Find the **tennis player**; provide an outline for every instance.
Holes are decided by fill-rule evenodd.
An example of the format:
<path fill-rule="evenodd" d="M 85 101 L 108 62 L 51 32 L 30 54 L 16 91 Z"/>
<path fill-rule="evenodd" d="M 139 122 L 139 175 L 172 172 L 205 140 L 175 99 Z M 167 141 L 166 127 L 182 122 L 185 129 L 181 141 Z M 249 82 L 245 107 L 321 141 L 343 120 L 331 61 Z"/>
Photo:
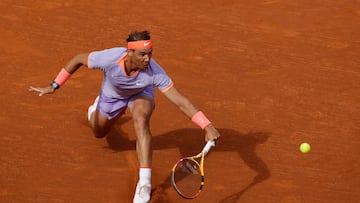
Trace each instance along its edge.
<path fill-rule="evenodd" d="M 205 130 L 205 141 L 219 139 L 220 134 L 203 113 L 196 108 L 189 99 L 182 95 L 175 87 L 173 82 L 163 69 L 152 57 L 152 43 L 149 32 L 145 30 L 141 32 L 134 32 L 130 33 L 127 39 L 127 47 L 119 47 L 79 54 L 72 58 L 65 67 L 61 69 L 54 81 L 49 86 L 43 87 L 30 87 L 30 91 L 38 92 L 40 96 L 56 92 L 71 76 L 77 70 L 82 66 L 103 71 L 104 75 L 100 93 L 88 110 L 88 118 L 90 127 L 97 138 L 101 138 L 105 137 L 119 117 L 124 114 L 126 109 L 130 111 L 134 122 L 134 126 L 137 138 L 136 145 L 136 149 L 140 168 L 139 171 L 139 180 L 137 184 L 133 201 L 137 203 L 149 202 L 151 193 L 151 182 L 152 150 L 151 145 L 152 137 L 149 124 L 150 117 L 154 109 L 154 87 L 156 87 L 197 125 Z"/>

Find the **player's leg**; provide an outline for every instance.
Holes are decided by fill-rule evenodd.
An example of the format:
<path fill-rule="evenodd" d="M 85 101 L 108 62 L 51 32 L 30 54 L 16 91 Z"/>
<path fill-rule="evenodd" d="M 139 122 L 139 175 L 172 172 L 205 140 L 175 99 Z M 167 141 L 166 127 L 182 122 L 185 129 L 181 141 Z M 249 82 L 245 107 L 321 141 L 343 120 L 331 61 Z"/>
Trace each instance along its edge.
<path fill-rule="evenodd" d="M 109 120 L 109 119 L 102 115 L 99 110 L 95 110 L 92 114 L 92 115 L 89 122 L 91 128 L 96 138 L 102 138 L 106 136 L 110 131 L 117 120 L 118 120 L 117 117 Z"/>
<path fill-rule="evenodd" d="M 154 108 L 154 103 L 152 98 L 144 97 L 139 97 L 132 101 L 129 105 L 129 109 L 132 115 L 134 123 L 135 132 L 137 137 L 136 148 L 138 156 L 140 167 L 151 167 L 152 163 L 152 151 L 151 146 L 152 134 L 151 136 L 149 121 L 150 123 L 150 118 Z"/>
<path fill-rule="evenodd" d="M 112 101 L 107 101 L 111 98 L 101 97 L 101 100 L 98 96 L 95 100 L 94 104 L 90 106 L 88 110 L 88 114 L 89 124 L 96 138 L 102 138 L 106 136 L 110 131 L 115 123 L 118 119 L 124 112 L 126 108 L 127 102 L 127 101 L 118 100 Z M 108 109 L 112 109 L 111 113 L 106 110 Z"/>
<path fill-rule="evenodd" d="M 138 181 L 134 197 L 134 202 L 147 202 L 150 200 L 151 186 L 151 177 L 152 155 L 152 137 L 149 124 L 151 115 L 153 111 L 154 107 L 154 103 L 152 98 L 146 97 L 138 97 L 129 104 L 129 109 L 132 115 L 134 122 L 134 126 L 137 138 L 136 145 L 136 149 L 140 166 L 139 173 L 139 181 Z"/>

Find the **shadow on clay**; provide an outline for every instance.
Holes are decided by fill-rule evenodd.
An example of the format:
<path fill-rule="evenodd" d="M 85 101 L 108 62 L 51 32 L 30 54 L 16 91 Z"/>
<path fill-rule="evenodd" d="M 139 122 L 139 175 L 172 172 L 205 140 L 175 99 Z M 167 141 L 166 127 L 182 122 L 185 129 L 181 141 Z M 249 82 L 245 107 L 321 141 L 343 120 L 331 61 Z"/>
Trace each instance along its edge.
<path fill-rule="evenodd" d="M 245 164 L 257 174 L 249 184 L 244 188 L 235 193 L 223 198 L 220 202 L 223 203 L 235 203 L 240 199 L 242 195 L 256 185 L 262 182 L 270 177 L 270 172 L 266 164 L 256 153 L 256 149 L 257 145 L 265 143 L 270 138 L 270 133 L 262 132 L 253 132 L 241 133 L 235 130 L 229 129 L 218 129 L 221 135 L 221 138 L 216 147 L 216 152 L 226 151 L 237 152 L 239 156 L 239 158 L 243 160 Z M 159 135 L 153 136 L 153 150 L 160 150 L 174 148 L 178 148 L 182 157 L 198 153 L 198 149 L 202 148 L 204 144 L 203 135 L 203 131 L 200 129 L 192 129 L 181 129 L 172 131 Z M 115 128 L 106 138 L 110 149 L 115 151 L 134 150 L 136 144 L 135 140 L 129 140 L 124 132 L 122 132 L 119 128 Z M 163 202 L 167 200 L 165 191 L 171 186 L 169 177 L 158 185 L 153 188 L 153 197 L 152 202 Z M 129 118 L 122 118 L 117 125 L 129 121 Z"/>

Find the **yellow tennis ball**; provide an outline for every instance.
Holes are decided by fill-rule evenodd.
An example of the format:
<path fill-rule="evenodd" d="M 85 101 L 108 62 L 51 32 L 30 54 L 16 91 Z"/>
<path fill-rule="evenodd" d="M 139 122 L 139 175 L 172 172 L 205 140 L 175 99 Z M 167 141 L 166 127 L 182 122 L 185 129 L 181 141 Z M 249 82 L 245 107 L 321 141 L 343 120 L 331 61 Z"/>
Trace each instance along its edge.
<path fill-rule="evenodd" d="M 302 143 L 300 146 L 300 151 L 303 153 L 309 153 L 311 149 L 311 147 L 309 143 Z"/>

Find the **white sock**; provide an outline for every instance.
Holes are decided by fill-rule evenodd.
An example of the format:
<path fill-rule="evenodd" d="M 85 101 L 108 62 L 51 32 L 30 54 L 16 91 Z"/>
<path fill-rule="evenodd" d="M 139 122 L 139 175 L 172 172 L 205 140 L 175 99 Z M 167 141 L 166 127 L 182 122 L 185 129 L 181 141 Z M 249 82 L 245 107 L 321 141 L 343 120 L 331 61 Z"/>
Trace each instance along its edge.
<path fill-rule="evenodd" d="M 94 111 L 96 110 L 96 106 L 95 105 L 91 105 L 88 109 L 88 120 L 90 121 L 91 116 Z"/>
<path fill-rule="evenodd" d="M 94 101 L 94 102 L 90 107 L 89 105 L 88 112 L 88 120 L 90 121 L 91 114 L 95 111 L 99 100 L 99 96 L 98 95 Z"/>
<path fill-rule="evenodd" d="M 144 168 L 146 167 L 142 168 L 142 166 L 139 170 L 139 182 L 141 185 L 150 184 L 151 184 L 151 168 Z"/>

